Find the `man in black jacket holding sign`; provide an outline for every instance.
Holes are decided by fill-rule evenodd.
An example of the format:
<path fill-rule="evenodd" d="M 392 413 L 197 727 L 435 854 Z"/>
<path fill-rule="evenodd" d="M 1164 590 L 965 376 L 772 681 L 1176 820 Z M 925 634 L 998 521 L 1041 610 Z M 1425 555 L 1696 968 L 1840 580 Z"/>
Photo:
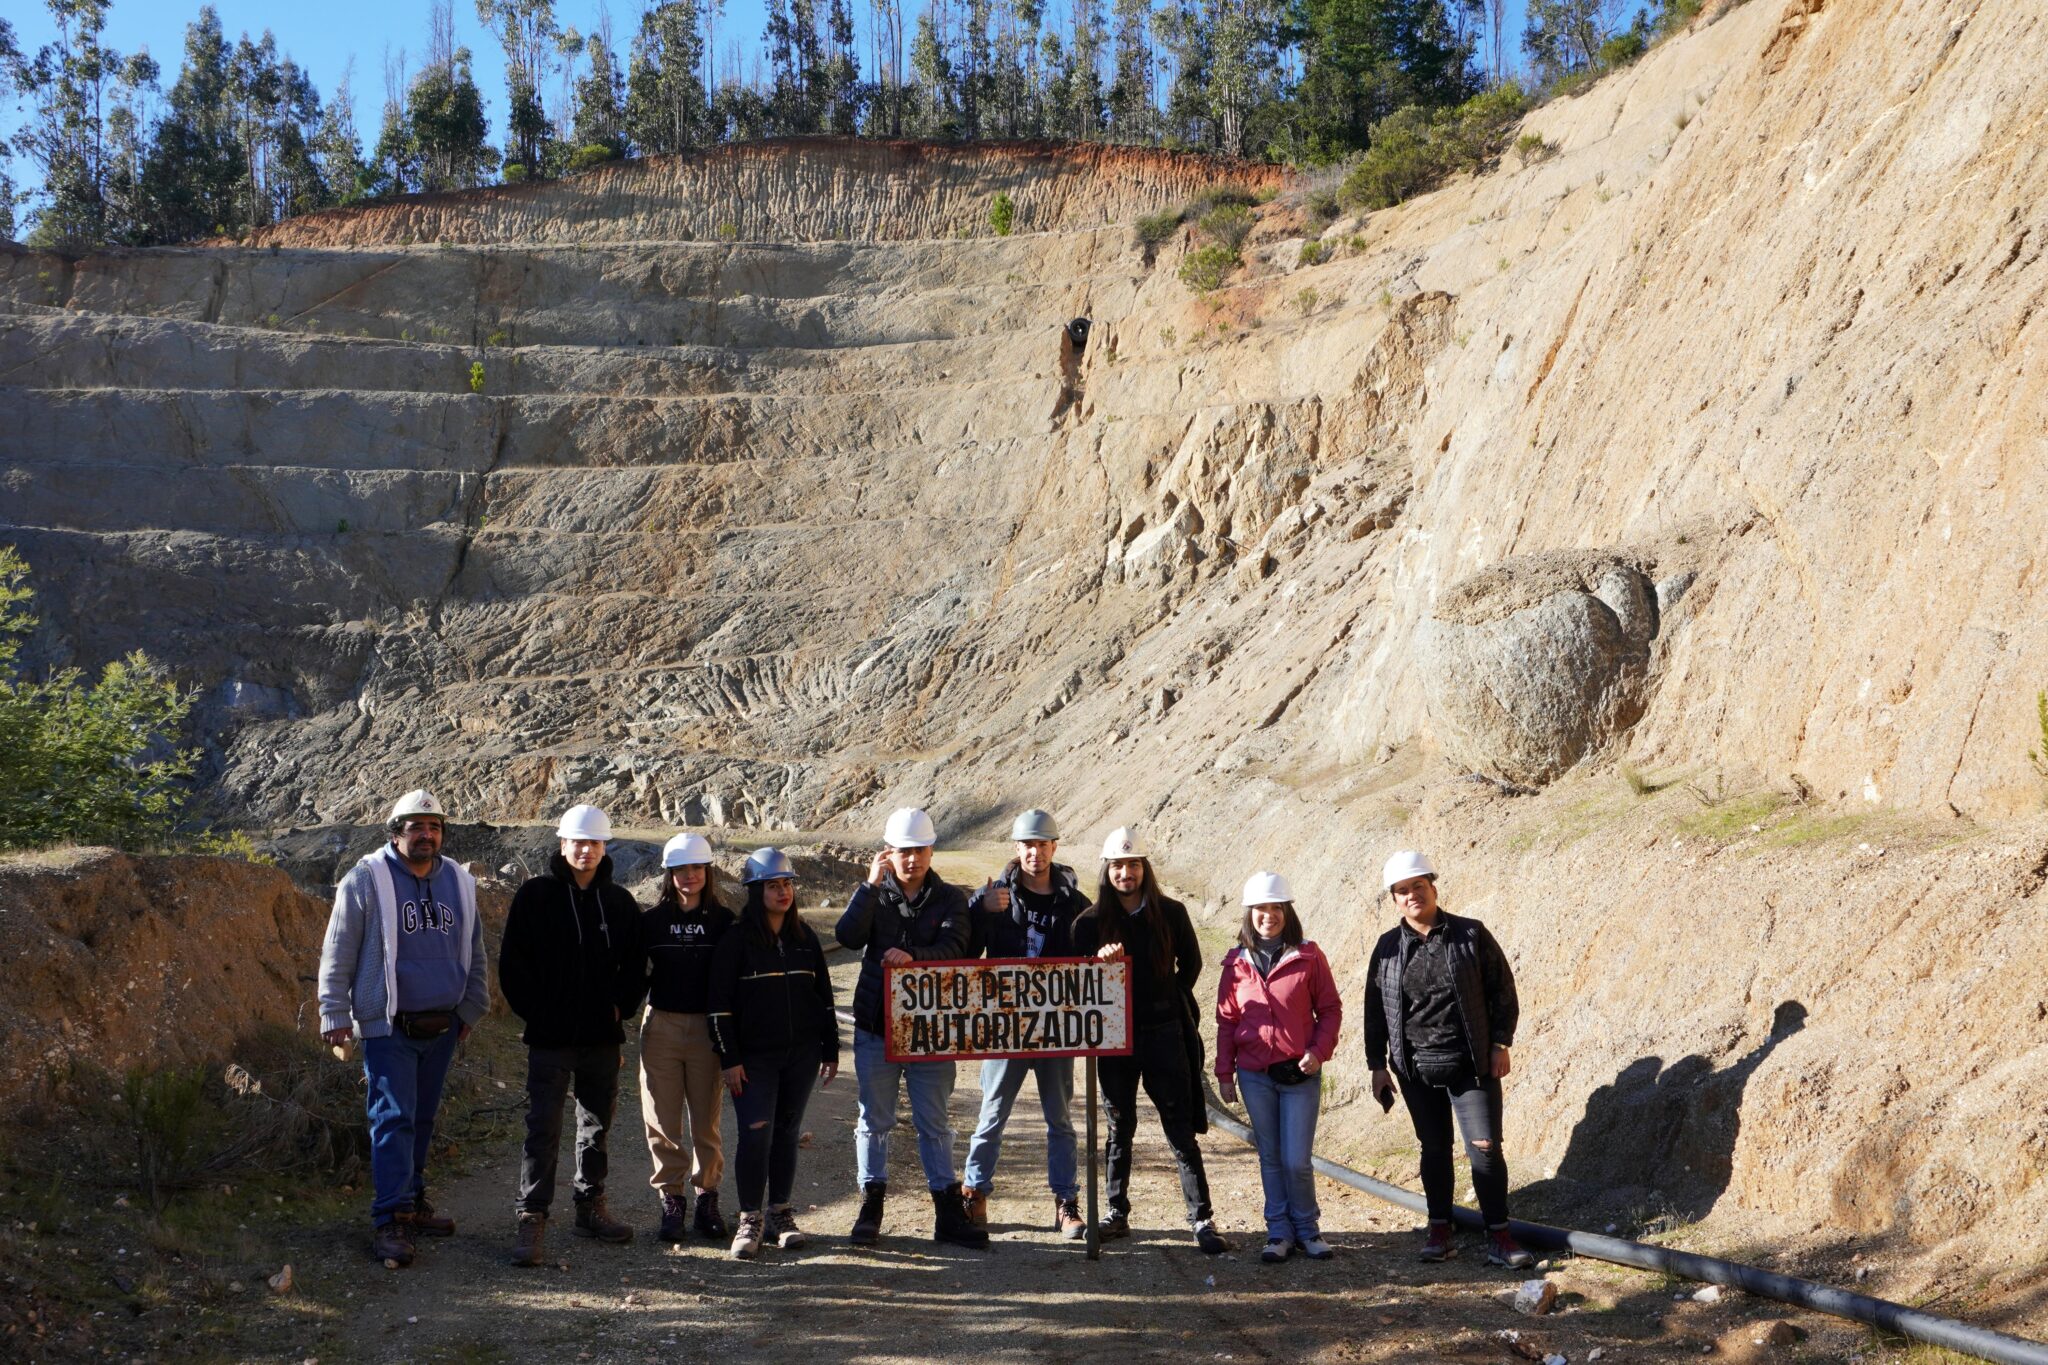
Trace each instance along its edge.
<path fill-rule="evenodd" d="M 1017 852 L 1000 877 L 986 884 L 969 904 L 990 958 L 1054 958 L 1075 956 L 1070 932 L 1075 918 L 1091 906 L 1071 868 L 1053 861 L 1060 832 L 1050 812 L 1035 808 L 1017 816 L 1010 831 Z M 984 1227 L 1004 1130 L 1027 1075 L 1034 1077 L 1047 1130 L 1046 1176 L 1053 1199 L 1053 1224 L 1066 1240 L 1082 1240 L 1087 1228 L 1078 1208 L 1078 1146 L 1070 1114 L 1074 1069 L 1073 1058 L 994 1058 L 981 1064 L 982 1109 L 968 1150 L 963 1189 L 967 1216 L 976 1227 Z"/>
<path fill-rule="evenodd" d="M 511 902 L 499 959 L 500 986 L 509 1006 L 525 1023 L 523 1039 L 529 1049 L 527 1130 L 515 1209 L 520 1223 L 511 1260 L 518 1266 L 537 1266 L 543 1263 L 543 1229 L 554 1194 L 564 1102 L 573 1089 L 577 1112 L 574 1195 L 576 1234 L 614 1244 L 632 1240 L 632 1227 L 609 1216 L 603 1190 L 608 1168 L 606 1141 L 615 1111 L 624 1038 L 622 1020 L 638 1013 L 646 989 L 639 908 L 631 894 L 611 880 L 611 862 L 604 849 L 612 834 L 606 814 L 594 806 L 576 805 L 563 815 L 557 833 L 561 846 L 547 873 L 524 882 Z"/>
<path fill-rule="evenodd" d="M 954 1169 L 948 1106 L 955 1082 L 955 1065 L 951 1060 L 902 1063 L 887 1060 L 884 985 L 884 966 L 964 958 L 969 934 L 965 897 L 930 868 L 936 830 L 925 811 L 909 807 L 892 813 L 886 825 L 883 849 L 875 855 L 867 881 L 856 889 L 834 931 L 841 945 L 864 953 L 854 999 L 854 1054 L 859 1096 L 859 1116 L 856 1128 L 857 1171 L 863 1198 L 849 1241 L 868 1246 L 878 1241 L 886 1194 L 887 1136 L 894 1126 L 899 1091 L 907 1085 L 921 1161 L 935 1207 L 934 1240 L 979 1249 L 987 1248 L 988 1234 L 968 1223 Z"/>

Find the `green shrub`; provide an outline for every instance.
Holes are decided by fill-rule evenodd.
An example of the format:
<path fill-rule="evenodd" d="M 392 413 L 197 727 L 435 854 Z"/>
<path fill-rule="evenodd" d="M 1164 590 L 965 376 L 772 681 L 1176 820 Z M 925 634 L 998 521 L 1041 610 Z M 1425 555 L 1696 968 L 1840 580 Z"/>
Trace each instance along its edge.
<path fill-rule="evenodd" d="M 473 394 L 480 394 L 485 386 L 485 367 L 481 361 L 474 361 L 471 366 L 468 375 L 469 386 Z"/>
<path fill-rule="evenodd" d="M 1514 142 L 1514 149 L 1518 157 L 1526 164 L 1533 164 L 1546 160 L 1557 152 L 1557 146 L 1539 134 L 1533 132 L 1523 134 Z"/>
<path fill-rule="evenodd" d="M 1183 220 L 1182 212 L 1175 210 L 1169 210 L 1142 216 L 1136 220 L 1135 231 L 1139 244 L 1148 248 L 1157 247 L 1171 238 L 1179 228 Z"/>
<path fill-rule="evenodd" d="M 524 163 L 512 162 L 504 165 L 501 175 L 502 184 L 513 185 L 522 183 L 528 178 L 528 172 Z"/>
<path fill-rule="evenodd" d="M 2029 750 L 2029 761 L 2039 776 L 2048 780 L 2048 690 L 2037 692 L 2036 709 L 2039 747 Z"/>
<path fill-rule="evenodd" d="M 991 227 L 998 236 L 1006 236 L 1011 235 L 1015 222 L 1016 206 L 1009 193 L 999 191 L 992 200 L 989 215 Z"/>
<path fill-rule="evenodd" d="M 105 666 L 97 682 L 88 685 L 81 669 L 63 669 L 39 682 L 22 675 L 16 663 L 21 644 L 36 622 L 26 608 L 34 593 L 27 583 L 29 568 L 12 547 L 0 546 L 0 848 L 36 847 L 65 841 L 137 847 L 160 845 L 174 832 L 187 794 L 184 782 L 195 766 L 195 751 L 176 747 L 194 698 L 140 650 Z"/>
<path fill-rule="evenodd" d="M 161 1211 L 170 1191 L 191 1178 L 191 1154 L 201 1115 L 204 1081 L 203 1069 L 195 1067 L 129 1071 L 122 1089 L 123 1105 L 136 1147 L 137 1163 L 145 1191 L 154 1209 Z"/>
<path fill-rule="evenodd" d="M 1250 206 L 1257 202 L 1256 196 L 1240 187 L 1228 185 L 1213 186 L 1202 192 L 1183 209 L 1181 216 L 1185 218 L 1199 218 L 1214 208 L 1235 205 Z"/>
<path fill-rule="evenodd" d="M 1250 208 L 1242 205 L 1231 204 L 1216 207 L 1203 214 L 1196 224 L 1198 228 L 1210 241 L 1226 246 L 1234 259 L 1254 226 L 1255 220 Z"/>
<path fill-rule="evenodd" d="M 1632 28 L 1621 31 L 1610 38 L 1599 48 L 1596 59 L 1600 66 L 1609 70 L 1628 65 L 1639 59 L 1647 49 L 1648 43 L 1645 33 Z"/>
<path fill-rule="evenodd" d="M 1509 81 L 1448 110 L 1430 111 L 1414 105 L 1403 107 L 1371 127 L 1369 146 L 1338 191 L 1341 202 L 1370 210 L 1391 207 L 1436 186 L 1450 174 L 1477 170 L 1499 152 L 1509 130 L 1527 111 L 1529 102 L 1519 86 Z"/>
<path fill-rule="evenodd" d="M 1309 240 L 1302 243 L 1297 263 L 1298 267 L 1310 267 L 1320 264 L 1328 254 L 1328 248 L 1321 240 Z"/>
<path fill-rule="evenodd" d="M 1226 278 L 1239 262 L 1236 252 L 1220 243 L 1212 243 L 1189 254 L 1180 267 L 1179 278 L 1193 290 L 1199 293 L 1209 293 L 1220 287 Z"/>
<path fill-rule="evenodd" d="M 566 167 L 568 173 L 574 174 L 615 159 L 617 153 L 610 146 L 603 144 L 588 144 L 578 148 L 569 158 Z"/>

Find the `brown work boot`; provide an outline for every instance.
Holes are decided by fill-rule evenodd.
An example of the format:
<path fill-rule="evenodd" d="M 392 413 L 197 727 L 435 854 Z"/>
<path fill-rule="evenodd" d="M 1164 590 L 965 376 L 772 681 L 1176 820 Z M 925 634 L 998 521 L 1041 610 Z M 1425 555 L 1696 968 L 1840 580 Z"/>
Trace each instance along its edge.
<path fill-rule="evenodd" d="M 398 1218 L 415 1238 L 422 1236 L 446 1237 L 454 1235 L 456 1228 L 455 1221 L 449 1217 L 438 1215 L 426 1198 L 422 1196 L 415 1199 L 413 1208 L 410 1213 L 400 1211 Z"/>
<path fill-rule="evenodd" d="M 1075 1198 L 1055 1198 L 1055 1225 L 1063 1239 L 1071 1241 L 1084 1240 L 1086 1233 L 1086 1226 Z"/>
<path fill-rule="evenodd" d="M 519 1215 L 518 1228 L 510 1262 L 516 1266 L 535 1267 L 544 1264 L 544 1230 L 546 1218 L 544 1214 L 524 1212 Z"/>
<path fill-rule="evenodd" d="M 609 1214 L 605 1196 L 598 1194 L 587 1200 L 575 1200 L 575 1221 L 572 1231 L 578 1236 L 595 1239 L 612 1244 L 623 1244 L 632 1241 L 635 1232 L 630 1225 L 612 1218 Z"/>
<path fill-rule="evenodd" d="M 404 1226 L 395 1217 L 375 1226 L 370 1247 L 371 1254 L 377 1260 L 389 1263 L 394 1262 L 399 1266 L 408 1266 L 414 1261 L 415 1251 Z"/>
<path fill-rule="evenodd" d="M 962 1206 L 964 1215 L 969 1225 L 985 1228 L 988 1223 L 988 1190 L 970 1186 L 962 1186 Z"/>

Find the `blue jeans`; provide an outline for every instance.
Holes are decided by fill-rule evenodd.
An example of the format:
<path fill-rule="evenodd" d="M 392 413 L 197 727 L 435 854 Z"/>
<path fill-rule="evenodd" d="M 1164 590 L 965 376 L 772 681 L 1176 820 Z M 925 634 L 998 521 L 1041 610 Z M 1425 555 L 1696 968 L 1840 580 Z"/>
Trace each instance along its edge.
<path fill-rule="evenodd" d="M 955 1084 L 954 1062 L 893 1063 L 886 1060 L 886 1043 L 882 1035 L 855 1028 L 854 1053 L 858 1090 L 858 1118 L 855 1135 L 859 1184 L 887 1180 L 888 1132 L 895 1126 L 897 1100 L 902 1087 L 907 1086 L 920 1159 L 930 1190 L 942 1190 L 954 1183 L 953 1134 L 947 1109 Z"/>
<path fill-rule="evenodd" d="M 1262 1072 L 1239 1069 L 1235 1080 L 1253 1129 L 1265 1201 L 1264 1213 L 1268 1238 L 1289 1238 L 1300 1242 L 1319 1235 L 1320 1208 L 1317 1200 L 1312 1162 L 1320 1099 L 1320 1076 L 1294 1085 L 1277 1085 Z"/>
<path fill-rule="evenodd" d="M 368 1085 L 367 1114 L 370 1136 L 373 1195 L 371 1210 L 373 1223 L 383 1223 L 400 1211 L 410 1212 L 425 1190 L 424 1171 L 446 1078 L 457 1046 L 458 1030 L 454 1028 L 433 1040 L 415 1040 L 399 1034 L 362 1040 L 363 1064 Z"/>
<path fill-rule="evenodd" d="M 1040 1103 L 1047 1129 L 1047 1176 L 1049 1188 L 1057 1198 L 1072 1199 L 1078 1197 L 1076 1136 L 1069 1113 L 1073 1091 L 1074 1062 L 1071 1058 L 1037 1060 L 994 1059 L 983 1062 L 980 1079 L 983 1096 L 977 1127 L 969 1144 L 964 1183 L 981 1191 L 990 1190 L 999 1159 L 1003 1132 L 1026 1075 L 1035 1075 Z"/>

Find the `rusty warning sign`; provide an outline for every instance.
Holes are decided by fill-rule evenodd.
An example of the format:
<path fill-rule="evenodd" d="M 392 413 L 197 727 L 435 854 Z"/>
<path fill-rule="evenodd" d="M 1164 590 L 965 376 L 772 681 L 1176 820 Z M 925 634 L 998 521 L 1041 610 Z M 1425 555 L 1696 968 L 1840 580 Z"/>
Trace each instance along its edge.
<path fill-rule="evenodd" d="M 886 1056 L 892 1062 L 1010 1058 L 1036 1059 L 1127 1054 L 1132 1050 L 1127 962 L 1085 958 L 1052 958 L 921 962 L 884 967 Z"/>

